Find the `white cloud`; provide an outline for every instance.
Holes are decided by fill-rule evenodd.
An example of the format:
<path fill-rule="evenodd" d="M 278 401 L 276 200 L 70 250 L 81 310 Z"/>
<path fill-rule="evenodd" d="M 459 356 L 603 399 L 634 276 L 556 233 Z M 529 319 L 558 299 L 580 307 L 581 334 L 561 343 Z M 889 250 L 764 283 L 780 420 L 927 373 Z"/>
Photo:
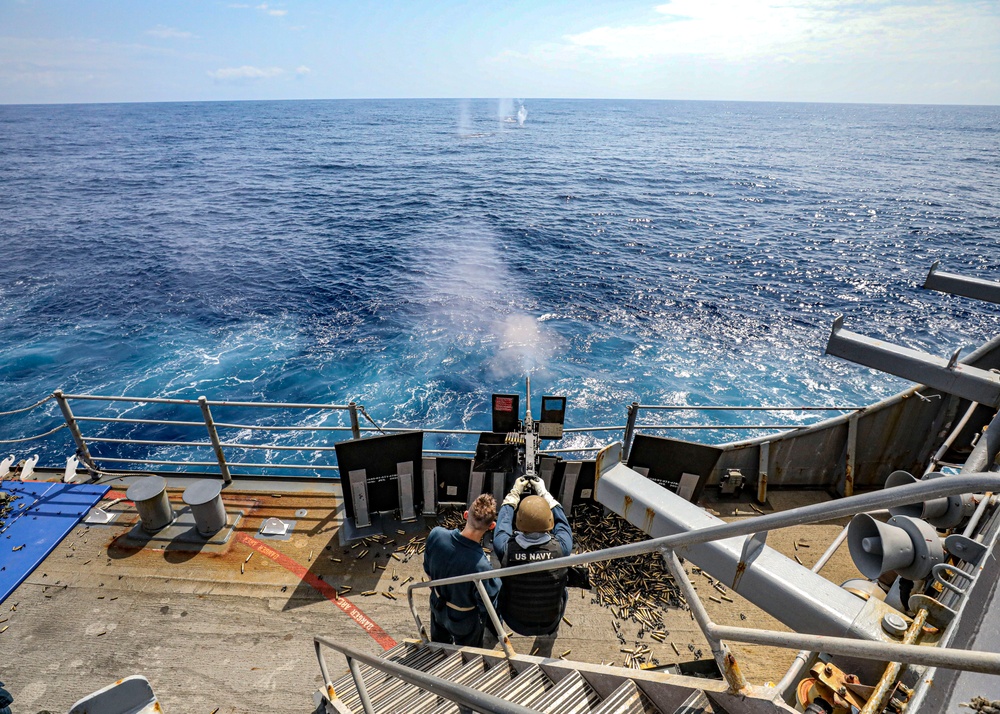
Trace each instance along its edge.
<path fill-rule="evenodd" d="M 955 1 L 930 3 L 908 2 L 844 2 L 840 0 L 673 0 L 655 7 L 656 17 L 647 23 L 622 26 L 604 26 L 564 37 L 562 42 L 535 50 L 547 55 L 558 52 L 572 56 L 631 61 L 686 56 L 735 61 L 760 58 L 801 60 L 856 57 L 861 54 L 886 58 L 887 53 L 925 54 L 930 51 L 948 52 L 960 48 L 964 54 L 976 47 L 993 53 L 1000 28 L 1000 16 L 989 2 L 981 0 L 959 4 Z"/>
<path fill-rule="evenodd" d="M 263 3 L 256 5 L 241 3 L 230 3 L 227 7 L 234 9 L 254 9 L 259 10 L 271 16 L 280 17 L 287 15 L 288 11 L 283 9 L 273 8 L 266 3 Z"/>
<path fill-rule="evenodd" d="M 264 3 L 256 6 L 256 8 L 265 12 L 270 15 L 275 16 L 283 16 L 287 14 L 287 10 L 278 9 L 270 8 L 268 4 Z"/>
<path fill-rule="evenodd" d="M 244 65 L 240 67 L 224 68 L 208 72 L 209 76 L 217 80 L 226 81 L 258 80 L 276 77 L 283 74 L 284 70 L 278 67 L 260 68 L 248 65 Z"/>
<path fill-rule="evenodd" d="M 307 75 L 311 73 L 311 69 L 305 65 L 297 67 L 295 71 L 296 75 L 303 76 Z"/>
<path fill-rule="evenodd" d="M 190 39 L 196 36 L 192 33 L 161 25 L 157 25 L 154 29 L 149 30 L 144 33 L 161 39 Z"/>

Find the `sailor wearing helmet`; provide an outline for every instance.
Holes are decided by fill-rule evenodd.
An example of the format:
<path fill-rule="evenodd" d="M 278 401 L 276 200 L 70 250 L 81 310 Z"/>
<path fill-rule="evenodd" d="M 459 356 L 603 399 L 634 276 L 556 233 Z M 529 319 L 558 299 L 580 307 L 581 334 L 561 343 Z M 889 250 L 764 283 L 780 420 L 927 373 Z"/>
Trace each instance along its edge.
<path fill-rule="evenodd" d="M 504 568 L 568 556 L 572 550 L 572 531 L 562 507 L 549 492 L 540 478 L 529 479 L 522 477 L 517 479 L 500 507 L 493 539 L 494 551 Z M 501 617 L 513 631 L 521 635 L 538 637 L 535 644 L 541 657 L 549 655 L 566 606 L 568 569 L 560 568 L 503 578 L 499 601 Z M 526 490 L 535 494 L 521 497 Z"/>

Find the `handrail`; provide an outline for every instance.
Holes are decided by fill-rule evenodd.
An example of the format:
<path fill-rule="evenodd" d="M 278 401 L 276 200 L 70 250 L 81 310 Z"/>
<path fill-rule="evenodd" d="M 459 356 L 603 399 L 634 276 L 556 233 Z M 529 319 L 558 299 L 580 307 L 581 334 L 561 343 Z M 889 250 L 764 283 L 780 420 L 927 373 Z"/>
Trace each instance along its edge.
<path fill-rule="evenodd" d="M 314 645 L 327 693 L 331 701 L 336 697 L 323 654 L 320 646 L 327 646 L 345 655 L 350 666 L 353 660 L 357 660 L 382 671 L 390 673 L 402 680 L 473 710 L 493 714 L 538 714 L 537 711 L 455 682 L 388 660 L 380 658 L 349 646 L 320 636 L 314 636 Z M 371 704 L 364 689 L 364 684 L 355 667 L 350 667 L 367 713 L 371 711 Z"/>
<path fill-rule="evenodd" d="M 684 405 L 650 405 L 638 404 L 638 409 L 661 410 L 702 411 L 713 411 L 717 410 L 724 411 L 855 411 L 864 409 L 867 407 L 851 406 L 737 406 L 720 405 L 706 406 Z"/>
<path fill-rule="evenodd" d="M 469 582 L 479 583 L 488 578 L 502 578 L 534 572 L 539 572 L 658 551 L 667 559 L 668 566 L 675 564 L 677 548 L 718 540 L 833 519 L 882 508 L 889 508 L 939 497 L 979 491 L 994 491 L 1000 483 L 1000 473 L 978 473 L 951 476 L 844 498 L 837 501 L 815 504 L 744 520 L 551 560 L 410 584 L 407 589 L 408 604 L 422 638 L 426 641 L 427 635 L 418 615 L 413 598 L 416 589 Z M 916 664 L 974 671 L 1000 675 L 1000 653 L 949 650 L 882 642 L 868 642 L 855 639 L 720 626 L 710 620 L 699 600 L 692 609 L 732 690 L 737 692 L 747 685 L 721 640 L 726 639 L 803 650 L 820 651 L 882 661 L 890 648 L 894 659 Z M 488 611 L 492 603 L 484 601 Z"/>
<path fill-rule="evenodd" d="M 251 449 L 281 452 L 334 452 L 337 447 L 325 445 L 284 445 L 253 442 L 243 443 L 220 440 L 216 429 L 233 429 L 267 432 L 351 432 L 356 439 L 364 433 L 402 433 L 417 432 L 472 438 L 484 432 L 479 430 L 407 427 L 381 427 L 371 419 L 363 405 L 284 402 L 258 402 L 121 395 L 69 394 L 57 390 L 44 399 L 26 407 L 1 414 L 12 414 L 31 410 L 53 399 L 57 400 L 64 416 L 64 424 L 42 434 L 16 439 L 0 440 L 0 444 L 12 444 L 49 437 L 63 428 L 69 428 L 83 464 L 94 474 L 103 473 L 97 462 L 167 465 L 172 466 L 217 466 L 225 480 L 230 480 L 229 467 L 338 471 L 338 467 L 273 463 L 267 464 L 228 462 L 222 449 Z M 634 423 L 639 409 L 705 412 L 712 411 L 843 411 L 851 408 L 839 406 L 743 406 L 641 405 L 634 403 L 629 408 L 629 423 L 622 425 L 602 425 L 566 428 L 564 434 L 591 434 L 600 442 L 599 432 L 624 431 L 627 445 L 635 428 L 658 431 L 799 430 L 809 427 L 802 424 L 736 424 L 730 425 Z M 249 424 L 215 421 L 209 409 L 213 407 L 223 407 L 347 411 L 351 414 L 351 426 Z M 70 406 L 72 400 L 112 403 L 185 405 L 202 407 L 203 421 L 172 419 L 148 419 L 119 416 L 75 416 Z M 195 441 L 121 438 L 84 435 L 79 428 L 82 423 L 144 425 L 182 427 L 207 427 L 210 442 Z M 160 458 L 130 459 L 90 455 L 88 442 L 154 447 L 200 448 L 214 447 L 217 463 Z M 566 454 L 581 458 L 604 447 L 599 445 L 561 446 L 557 448 L 540 449 L 540 453 L 553 455 Z M 466 457 L 474 455 L 476 451 L 468 449 L 429 448 L 423 451 L 428 455 Z M 359 411 L 373 426 L 363 428 L 356 422 Z"/>
<path fill-rule="evenodd" d="M 312 403 L 255 402 L 219 400 L 206 400 L 210 406 L 224 406 L 258 408 L 285 408 L 331 410 L 348 411 L 351 405 Z M 120 396 L 113 396 L 82 394 L 64 394 L 64 398 L 78 400 L 143 403 L 188 405 L 199 406 L 199 399 L 190 399 Z"/>
<path fill-rule="evenodd" d="M 938 497 L 981 491 L 996 491 L 1000 486 L 1000 473 L 981 473 L 953 475 L 943 478 L 917 482 L 821 503 L 807 505 L 785 511 L 757 516 L 752 518 L 590 552 L 572 555 L 561 558 L 429 581 L 415 582 L 408 586 L 408 592 L 414 589 L 425 588 L 564 568 L 658 551 L 662 548 L 675 549 L 721 539 L 750 535 L 760 532 L 831 520 L 871 510 L 900 506 Z"/>

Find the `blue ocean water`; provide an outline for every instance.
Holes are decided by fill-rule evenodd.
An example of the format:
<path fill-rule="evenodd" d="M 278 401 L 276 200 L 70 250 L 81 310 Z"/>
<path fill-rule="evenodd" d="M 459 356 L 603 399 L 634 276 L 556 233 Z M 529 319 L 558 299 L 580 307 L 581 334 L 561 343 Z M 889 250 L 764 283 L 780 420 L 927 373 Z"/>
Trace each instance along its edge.
<path fill-rule="evenodd" d="M 68 392 L 304 402 L 359 402 L 383 425 L 487 429 L 490 392 L 523 391 L 523 376 L 532 373 L 533 391 L 568 395 L 568 426 L 624 423 L 628 402 L 704 405 L 863 404 L 898 391 L 905 383 L 822 354 L 833 318 L 844 313 L 846 328 L 941 355 L 994 336 L 1000 325 L 999 308 L 918 289 L 933 260 L 947 270 L 1000 281 L 1000 107 L 974 107 L 530 100 L 521 125 L 511 102 L 399 100 L 30 106 L 0 106 L 0 411 L 31 403 L 58 387 Z M 0 439 L 36 433 L 60 423 L 55 404 L 1 420 Z M 30 447 L 46 464 L 60 461 L 72 451 L 66 430 Z M 139 426 L 114 425 L 90 431 L 106 436 L 139 435 Z M 734 423 L 744 417 L 690 414 L 706 423 Z M 308 423 L 345 424 L 343 415 L 311 416 Z M 685 437 L 710 441 L 744 435 L 700 432 Z M 163 407 L 142 414 L 196 418 Z M 79 406 L 86 413 L 118 413 L 106 405 Z M 579 435 L 563 445 L 594 444 L 594 437 Z M 181 436 L 161 429 L 155 438 Z"/>

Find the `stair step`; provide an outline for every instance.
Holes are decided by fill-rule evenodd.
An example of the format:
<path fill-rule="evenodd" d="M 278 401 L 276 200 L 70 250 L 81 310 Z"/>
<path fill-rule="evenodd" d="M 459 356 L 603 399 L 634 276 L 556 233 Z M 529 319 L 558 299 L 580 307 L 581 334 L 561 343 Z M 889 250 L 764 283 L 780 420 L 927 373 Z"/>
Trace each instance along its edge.
<path fill-rule="evenodd" d="M 512 681 L 510 666 L 505 662 L 501 662 L 488 669 L 480 675 L 467 682 L 465 685 L 485 693 L 497 695 L 500 690 Z M 433 710 L 432 714 L 456 714 L 460 711 L 458 705 L 452 702 L 445 702 Z"/>
<path fill-rule="evenodd" d="M 544 694 L 532 707 L 548 714 L 589 714 L 600 702 L 600 697 L 579 672 L 574 670 L 565 676 L 551 689 Z"/>
<path fill-rule="evenodd" d="M 543 696 L 546 692 L 554 686 L 552 680 L 536 665 L 531 665 L 515 677 L 501 689 L 496 692 L 497 697 L 528 707 Z"/>
<path fill-rule="evenodd" d="M 396 662 L 405 666 L 422 671 L 429 669 L 446 657 L 446 651 L 425 645 L 416 645 L 402 657 L 394 658 Z M 374 702 L 387 696 L 399 687 L 410 685 L 390 674 L 365 666 L 361 669 L 373 670 L 374 674 L 371 683 L 363 670 L 362 675 L 370 700 Z M 351 682 L 340 697 L 344 704 L 354 711 L 361 710 L 360 696 Z"/>
<path fill-rule="evenodd" d="M 699 691 L 691 694 L 692 695 L 671 714 L 710 714 L 713 710 L 707 697 L 703 692 Z"/>
<path fill-rule="evenodd" d="M 609 695 L 598 707 L 593 710 L 594 714 L 660 714 L 659 710 L 652 702 L 637 686 L 633 681 L 627 680 Z"/>
<path fill-rule="evenodd" d="M 388 714 L 407 714 L 412 711 L 413 704 L 424 697 L 434 695 L 419 686 L 400 680 L 400 685 L 388 689 L 384 695 L 378 698 L 372 698 L 372 704 L 376 711 Z M 461 652 L 453 652 L 435 665 L 426 671 L 429 674 L 446 679 L 450 679 L 451 675 L 460 670 L 463 664 L 463 658 Z"/>
<path fill-rule="evenodd" d="M 383 653 L 380 658 L 395 660 L 406 655 L 413 647 L 412 643 L 403 642 Z M 347 673 L 332 683 L 335 692 L 346 691 L 354 686 L 353 678 L 349 670 Z M 372 675 L 378 671 L 370 667 L 362 666 L 363 678 L 367 684 L 369 677 L 363 674 L 365 673 Z"/>
<path fill-rule="evenodd" d="M 477 655 L 465 664 L 448 678 L 458 684 L 467 685 L 473 680 L 483 674 L 485 665 L 482 657 Z M 409 714 L 428 714 L 443 703 L 443 698 L 431 692 L 425 692 L 425 696 L 413 702 L 408 710 Z"/>

